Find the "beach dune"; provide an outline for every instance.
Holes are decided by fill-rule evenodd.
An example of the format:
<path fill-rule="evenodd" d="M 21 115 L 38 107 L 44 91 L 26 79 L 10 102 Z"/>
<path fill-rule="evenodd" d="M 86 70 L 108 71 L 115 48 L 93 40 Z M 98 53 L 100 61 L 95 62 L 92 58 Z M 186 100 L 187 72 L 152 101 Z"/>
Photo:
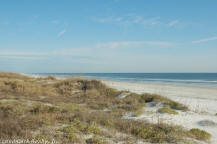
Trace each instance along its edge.
<path fill-rule="evenodd" d="M 129 91 L 141 94 L 142 93 L 148 93 L 159 94 L 165 97 L 169 98 L 185 105 L 189 107 L 190 111 L 185 112 L 181 112 L 180 111 L 178 115 L 174 115 L 150 113 L 148 114 L 146 113 L 136 118 L 139 119 L 145 119 L 151 122 L 155 123 L 160 119 L 165 122 L 173 124 L 180 125 L 188 129 L 195 128 L 199 128 L 207 131 L 211 133 L 212 135 L 211 143 L 216 144 L 217 142 L 217 114 L 216 116 L 217 110 L 217 88 L 212 88 L 193 86 L 172 85 L 166 84 L 161 84 L 139 83 L 127 82 L 107 81 L 103 81 L 107 86 L 121 90 L 129 90 Z M 148 108 L 144 109 L 149 110 L 156 111 L 156 109 Z"/>

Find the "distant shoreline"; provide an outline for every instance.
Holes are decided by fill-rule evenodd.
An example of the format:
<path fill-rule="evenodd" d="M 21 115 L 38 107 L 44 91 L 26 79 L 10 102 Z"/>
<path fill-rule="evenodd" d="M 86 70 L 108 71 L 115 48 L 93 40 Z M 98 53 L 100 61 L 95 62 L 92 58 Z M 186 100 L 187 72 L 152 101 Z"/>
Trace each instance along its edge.
<path fill-rule="evenodd" d="M 217 88 L 217 73 L 36 73 L 31 75 L 40 76 L 46 76 L 51 75 L 57 77 L 67 77 L 65 78 L 72 77 L 79 77 L 91 79 L 106 80 L 108 80 L 120 82 L 128 82 L 146 84 L 174 85 L 181 86 L 201 87 L 201 88 L 205 87 L 206 88 Z"/>
<path fill-rule="evenodd" d="M 200 85 L 188 85 L 182 84 L 172 83 L 174 84 L 169 83 L 165 83 L 161 82 L 163 83 L 158 82 L 160 83 L 155 82 L 157 83 L 149 82 L 139 82 L 129 81 L 125 81 L 109 80 L 105 80 L 97 79 L 104 82 L 113 82 L 128 83 L 135 84 L 148 85 L 163 86 L 179 87 L 188 88 L 190 87 L 193 88 L 209 89 L 213 89 L 217 90 L 217 87 L 202 86 Z M 85 76 L 84 78 L 86 78 Z"/>

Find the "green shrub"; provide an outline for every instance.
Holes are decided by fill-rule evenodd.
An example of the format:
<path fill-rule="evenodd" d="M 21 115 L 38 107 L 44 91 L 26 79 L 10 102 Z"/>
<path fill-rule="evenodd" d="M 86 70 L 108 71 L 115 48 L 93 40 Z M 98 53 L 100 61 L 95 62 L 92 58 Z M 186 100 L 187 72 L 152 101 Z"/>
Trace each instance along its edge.
<path fill-rule="evenodd" d="M 190 132 L 196 139 L 203 140 L 209 140 L 211 138 L 211 134 L 210 134 L 207 132 L 203 130 L 201 130 L 197 128 L 194 128 L 190 130 Z"/>
<path fill-rule="evenodd" d="M 105 104 L 92 104 L 91 103 L 90 108 L 95 109 L 102 110 L 106 108 L 108 106 Z"/>
<path fill-rule="evenodd" d="M 80 120 L 76 119 L 75 118 L 72 122 L 71 126 L 77 127 L 76 128 L 80 131 L 84 131 L 86 127 L 85 124 L 83 124 Z"/>
<path fill-rule="evenodd" d="M 49 76 L 45 77 L 45 80 L 56 80 L 56 77 L 52 76 Z"/>
<path fill-rule="evenodd" d="M 175 115 L 179 113 L 167 107 L 164 107 L 157 110 L 159 111 L 157 112 L 162 113 L 175 114 Z"/>
<path fill-rule="evenodd" d="M 69 126 L 62 128 L 61 131 L 65 133 L 70 134 L 79 133 L 80 131 L 73 125 L 69 125 Z"/>
<path fill-rule="evenodd" d="M 102 133 L 100 129 L 96 127 L 96 123 L 94 122 L 93 122 L 85 128 L 84 132 L 87 134 L 101 134 Z"/>
<path fill-rule="evenodd" d="M 141 110 L 143 109 L 139 110 L 133 113 L 134 118 L 135 117 L 139 117 L 138 116 L 142 115 L 143 111 Z"/>
<path fill-rule="evenodd" d="M 71 143 L 75 143 L 80 141 L 80 140 L 77 135 L 73 133 L 68 133 L 70 134 L 64 134 L 64 136 L 66 139 L 66 141 L 69 141 Z"/>
<path fill-rule="evenodd" d="M 155 132 L 152 126 L 148 126 L 144 128 L 142 127 L 134 129 L 133 130 L 132 132 L 133 134 L 138 136 L 144 139 L 150 138 L 153 137 L 154 133 L 155 135 Z"/>
<path fill-rule="evenodd" d="M 94 137 L 86 140 L 86 143 L 89 144 L 107 144 L 107 142 L 101 138 L 94 136 Z"/>
<path fill-rule="evenodd" d="M 38 105 L 32 106 L 34 107 L 30 109 L 30 113 L 34 114 L 38 115 L 36 114 L 43 113 L 51 113 L 60 112 L 60 109 L 57 107 L 52 106 L 48 106 L 40 104 L 36 104 Z"/>
<path fill-rule="evenodd" d="M 173 109 L 180 110 L 184 110 L 184 111 L 188 110 L 188 108 L 182 104 L 178 103 L 179 102 L 172 101 L 172 100 L 162 96 L 155 94 L 143 93 L 145 94 L 140 95 L 142 96 L 137 95 L 136 97 L 145 102 L 156 102 L 154 103 L 158 102 L 162 102 L 164 105 L 168 105 L 169 106 Z"/>
<path fill-rule="evenodd" d="M 172 101 L 171 102 L 170 100 L 169 105 L 172 109 L 181 110 L 185 111 L 189 109 L 185 106 L 179 103 Z"/>
<path fill-rule="evenodd" d="M 146 102 L 167 102 L 170 100 L 168 98 L 155 94 L 153 94 L 145 93 L 141 95 L 141 99 Z"/>
<path fill-rule="evenodd" d="M 138 137 L 142 138 L 149 142 L 156 143 L 161 143 L 170 142 L 170 141 L 169 137 L 167 140 L 167 133 L 166 135 L 165 130 L 161 129 L 163 130 L 154 127 L 152 126 L 148 126 L 144 127 L 138 127 L 135 129 L 133 129 L 132 134 L 137 136 Z"/>

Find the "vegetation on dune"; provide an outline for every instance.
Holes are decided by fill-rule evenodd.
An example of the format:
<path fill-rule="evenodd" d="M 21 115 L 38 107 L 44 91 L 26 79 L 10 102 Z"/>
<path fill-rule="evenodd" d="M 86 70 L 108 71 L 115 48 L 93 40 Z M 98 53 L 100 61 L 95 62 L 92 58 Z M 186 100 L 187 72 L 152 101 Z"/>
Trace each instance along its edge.
<path fill-rule="evenodd" d="M 71 79 L 59 80 L 51 76 L 40 78 L 35 78 L 12 73 L 0 73 L 0 138 L 4 139 L 15 138 L 31 138 L 52 140 L 54 139 L 63 143 L 92 143 L 101 144 L 108 143 L 108 139 L 115 141 L 122 141 L 126 143 L 135 142 L 138 140 L 143 140 L 148 142 L 161 143 L 170 142 L 168 143 L 185 142 L 187 137 L 207 140 L 200 137 L 202 132 L 195 132 L 195 130 L 190 131 L 191 135 L 189 135 L 189 131 L 177 126 L 172 126 L 162 123 L 152 124 L 145 121 L 129 119 L 123 119 L 122 115 L 133 113 L 135 117 L 143 113 L 143 109 L 147 103 L 151 103 L 155 104 L 159 102 L 168 107 L 169 113 L 175 113 L 172 109 L 181 110 L 187 110 L 187 107 L 162 96 L 151 94 L 138 94 L 127 92 L 129 94 L 124 98 L 119 98 L 119 96 L 127 91 L 119 91 L 115 89 L 109 88 L 99 81 L 95 80 L 88 80 L 75 78 Z M 119 137 L 114 135 L 115 132 L 121 133 L 126 135 L 126 138 Z"/>
<path fill-rule="evenodd" d="M 88 139 L 86 141 L 87 144 L 108 144 L 104 139 L 100 138 L 95 136 L 95 137 Z"/>
<path fill-rule="evenodd" d="M 138 95 L 137 93 L 137 97 L 142 101 L 146 102 L 146 103 L 150 102 L 155 103 L 161 102 L 163 105 L 168 106 L 173 109 L 186 111 L 187 110 L 189 109 L 185 106 L 177 102 L 173 101 L 172 100 L 162 96 L 156 94 L 152 94 L 144 93 L 146 94 Z"/>
<path fill-rule="evenodd" d="M 16 79 L 25 80 L 30 79 L 32 78 L 21 74 L 13 73 L 4 72 L 0 72 L 0 78 L 5 78 L 12 79 Z"/>
<path fill-rule="evenodd" d="M 52 76 L 46 76 L 48 77 L 43 77 L 37 78 L 40 80 L 56 80 L 56 77 Z"/>
<path fill-rule="evenodd" d="M 170 108 L 166 107 L 164 107 L 157 110 L 159 111 L 157 112 L 162 113 L 175 114 L 176 115 L 179 113 L 175 111 Z"/>
<path fill-rule="evenodd" d="M 194 136 L 196 136 L 194 137 L 200 140 L 209 140 L 211 138 L 211 134 L 210 134 L 207 132 L 203 130 L 201 130 L 197 128 L 194 128 L 190 130 L 190 133 Z"/>

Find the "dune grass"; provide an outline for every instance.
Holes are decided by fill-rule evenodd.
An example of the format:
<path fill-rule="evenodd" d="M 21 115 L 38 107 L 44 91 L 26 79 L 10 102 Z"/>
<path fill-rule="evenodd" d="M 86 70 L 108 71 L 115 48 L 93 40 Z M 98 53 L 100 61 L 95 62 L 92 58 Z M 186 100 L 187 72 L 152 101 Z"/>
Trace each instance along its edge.
<path fill-rule="evenodd" d="M 166 107 L 164 107 L 157 110 L 159 111 L 157 112 L 161 113 L 165 113 L 177 115 L 179 113 L 175 111 L 170 108 Z"/>
<path fill-rule="evenodd" d="M 86 141 L 87 144 L 108 144 L 108 142 L 107 142 L 103 139 L 95 136 L 95 137 L 88 139 Z"/>
<path fill-rule="evenodd" d="M 211 135 L 207 132 L 203 130 L 201 130 L 197 128 L 194 128 L 190 130 L 190 133 L 194 136 L 196 136 L 194 137 L 200 140 L 209 140 L 211 137 Z"/>
<path fill-rule="evenodd" d="M 34 138 L 39 139 L 44 138 L 50 140 L 54 139 L 63 143 L 108 143 L 107 139 L 112 139 L 110 140 L 129 142 L 128 139 L 122 139 L 112 135 L 116 132 L 122 133 L 132 138 L 134 142 L 138 140 L 143 140 L 147 142 L 162 143 L 169 143 L 186 142 L 188 137 L 195 138 L 195 134 L 189 136 L 189 132 L 183 128 L 178 126 L 173 126 L 162 123 L 152 124 L 145 121 L 129 119 L 123 119 L 122 116 L 129 113 L 134 113 L 136 117 L 141 114 L 144 107 L 150 102 L 155 103 L 160 102 L 169 107 L 171 113 L 172 109 L 181 110 L 187 110 L 187 107 L 162 96 L 151 94 L 140 94 L 130 93 L 127 97 L 123 98 L 117 97 L 121 94 L 126 92 L 124 91 L 119 91 L 108 87 L 99 81 L 95 80 L 87 80 L 79 78 L 60 80 L 50 76 L 42 78 L 35 78 L 12 73 L 0 73 L 0 138 L 4 139 L 13 138 Z M 86 135 L 92 135 L 93 137 L 87 139 Z M 102 128 L 108 129 L 104 132 Z"/>

